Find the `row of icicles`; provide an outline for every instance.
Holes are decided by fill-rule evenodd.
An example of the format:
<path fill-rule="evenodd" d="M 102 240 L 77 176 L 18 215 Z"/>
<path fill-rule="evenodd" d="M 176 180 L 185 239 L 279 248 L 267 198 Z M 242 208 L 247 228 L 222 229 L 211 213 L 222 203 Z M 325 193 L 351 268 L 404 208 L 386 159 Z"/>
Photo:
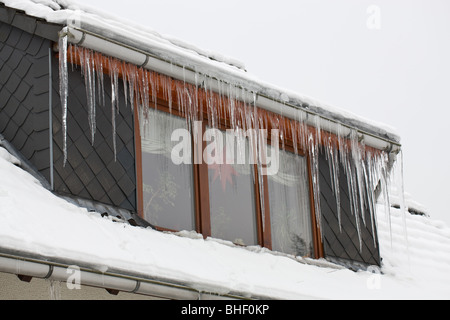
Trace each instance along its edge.
<path fill-rule="evenodd" d="M 256 105 L 256 93 L 252 93 L 254 98 L 251 102 L 242 102 L 248 94 L 242 89 L 232 84 L 210 78 L 202 74 L 196 74 L 197 84 L 191 84 L 162 75 L 110 57 L 106 57 L 89 49 L 67 43 L 67 35 L 59 39 L 59 58 L 60 94 L 62 109 L 64 164 L 67 160 L 68 71 L 68 63 L 81 65 L 81 72 L 85 82 L 91 142 L 94 144 L 96 129 L 96 112 L 97 104 L 106 107 L 104 74 L 109 74 L 111 89 L 111 106 L 114 153 L 116 155 L 116 116 L 119 111 L 119 85 L 123 86 L 125 104 L 133 110 L 137 106 L 139 110 L 141 131 L 152 111 L 158 108 L 157 97 L 162 95 L 167 104 L 170 114 L 177 107 L 177 114 L 184 116 L 189 124 L 199 119 L 201 110 L 207 110 L 208 125 L 213 128 L 217 128 L 219 123 L 226 122 L 228 127 L 242 131 L 252 128 L 279 128 L 281 145 L 284 151 L 287 136 L 292 140 L 295 154 L 299 154 L 305 149 L 310 158 L 315 213 L 318 227 L 322 226 L 322 220 L 320 204 L 319 167 L 319 153 L 324 152 L 329 164 L 332 187 L 337 205 L 337 215 L 340 230 L 342 231 L 340 184 L 340 170 L 343 169 L 347 177 L 351 209 L 357 227 L 360 249 L 362 250 L 361 226 L 368 223 L 365 213 L 368 209 L 373 234 L 375 234 L 376 220 L 375 213 L 377 188 L 381 188 L 386 210 L 386 216 L 389 220 L 389 204 L 388 187 L 389 181 L 388 156 L 386 152 L 364 147 L 356 130 L 352 130 L 350 136 L 343 136 L 344 127 L 339 125 L 337 135 L 332 135 L 320 129 L 319 116 L 316 116 L 314 128 L 306 124 L 306 119 L 312 117 L 300 109 L 296 110 L 298 115 L 294 121 L 278 115 L 260 112 Z M 210 83 L 215 80 L 220 92 L 212 92 Z M 263 194 L 263 181 L 259 185 Z"/>

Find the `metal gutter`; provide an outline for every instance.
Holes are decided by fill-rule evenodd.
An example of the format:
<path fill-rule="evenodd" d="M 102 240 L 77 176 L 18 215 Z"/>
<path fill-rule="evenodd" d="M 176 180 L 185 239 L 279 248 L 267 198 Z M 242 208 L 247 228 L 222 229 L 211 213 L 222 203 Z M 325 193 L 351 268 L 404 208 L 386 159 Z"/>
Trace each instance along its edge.
<path fill-rule="evenodd" d="M 320 109 L 320 107 L 295 105 L 293 101 L 282 102 L 278 101 L 261 91 L 250 88 L 258 86 L 242 76 L 239 79 L 234 73 L 231 77 L 236 77 L 236 87 L 242 91 L 242 100 L 248 103 L 252 103 L 256 101 L 257 106 L 262 108 L 282 115 L 294 120 L 298 119 L 299 110 L 305 112 L 307 116 L 305 120 L 309 125 L 317 126 L 316 118 L 319 117 L 319 124 L 322 129 L 338 135 L 338 126 L 341 134 L 348 136 L 353 129 L 358 132 L 360 140 L 364 140 L 365 144 L 380 150 L 397 153 L 402 148 L 397 138 L 382 129 L 376 128 L 369 124 L 364 128 L 353 124 L 359 120 L 350 120 L 354 123 L 351 125 L 343 121 L 344 116 L 333 116 L 331 111 L 329 116 L 322 115 L 316 109 Z M 86 30 L 79 27 L 67 26 L 61 31 L 60 35 L 68 35 L 68 42 L 85 47 L 150 70 L 152 70 L 191 84 L 198 85 L 198 75 L 202 71 L 196 71 L 194 67 L 184 66 L 180 65 L 161 57 L 161 54 L 148 52 Z M 217 81 L 212 81 L 208 85 L 211 90 L 217 92 L 221 92 L 221 88 L 218 87 Z M 219 80 L 217 76 L 204 74 L 205 77 L 215 80 Z M 248 88 L 242 84 L 249 82 Z M 161 51 L 163 49 L 157 48 L 156 51 Z"/>
<path fill-rule="evenodd" d="M 225 294 L 205 292 L 185 285 L 131 275 L 127 275 L 115 272 L 101 272 L 97 270 L 75 266 L 70 264 L 58 263 L 30 257 L 18 256 L 14 254 L 0 253 L 0 272 L 9 273 L 24 276 L 64 282 L 68 282 L 70 276 L 74 271 L 79 272 L 80 285 L 89 286 L 124 292 L 144 295 L 174 300 L 229 300 L 272 299 L 265 297 L 250 298 L 241 296 L 237 294 Z"/>

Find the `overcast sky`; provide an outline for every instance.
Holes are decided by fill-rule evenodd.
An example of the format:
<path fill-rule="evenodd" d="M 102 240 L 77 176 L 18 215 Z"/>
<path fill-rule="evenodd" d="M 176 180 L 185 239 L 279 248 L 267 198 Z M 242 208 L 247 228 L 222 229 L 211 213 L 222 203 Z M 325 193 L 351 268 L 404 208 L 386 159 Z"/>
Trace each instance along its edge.
<path fill-rule="evenodd" d="M 205 0 L 160 0 L 154 1 L 132 0 L 77 0 L 82 3 L 97 7 L 116 16 L 141 24 L 163 34 L 167 34 L 201 48 L 229 56 L 241 61 L 246 65 L 248 72 L 266 82 L 313 97 L 321 101 L 395 128 L 402 138 L 404 154 L 405 190 L 417 201 L 427 207 L 434 218 L 445 220 L 450 225 L 449 193 L 450 171 L 449 158 L 450 152 L 448 126 L 450 110 L 450 0 L 386 0 L 382 1 L 348 0 L 230 0 L 223 1 Z"/>

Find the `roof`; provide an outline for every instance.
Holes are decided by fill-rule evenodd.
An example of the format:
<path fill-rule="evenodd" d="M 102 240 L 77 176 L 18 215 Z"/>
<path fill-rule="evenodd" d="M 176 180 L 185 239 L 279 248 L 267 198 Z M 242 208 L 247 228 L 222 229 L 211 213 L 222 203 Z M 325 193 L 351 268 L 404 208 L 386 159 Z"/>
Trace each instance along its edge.
<path fill-rule="evenodd" d="M 181 66 L 183 75 L 187 69 L 206 75 L 213 79 L 217 79 L 254 93 L 259 97 L 277 102 L 281 106 L 302 110 L 320 115 L 321 118 L 360 130 L 368 134 L 395 144 L 400 144 L 400 137 L 392 127 L 363 118 L 339 108 L 325 104 L 315 99 L 296 92 L 292 92 L 256 78 L 246 71 L 243 63 L 210 51 L 203 50 L 169 36 L 163 36 L 145 26 L 141 26 L 129 21 L 125 21 L 94 8 L 78 4 L 74 1 L 66 0 L 0 0 L 8 7 L 25 12 L 27 16 L 32 16 L 52 24 L 63 26 L 68 26 L 73 30 L 82 30 L 83 35 L 90 34 L 100 39 L 148 54 L 173 66 Z"/>
<path fill-rule="evenodd" d="M 252 298 L 298 299 L 450 299 L 450 228 L 443 223 L 423 216 L 402 215 L 399 210 L 392 208 L 390 224 L 380 206 L 378 215 L 378 223 L 381 253 L 383 258 L 381 274 L 374 273 L 377 269 L 355 272 L 326 261 L 277 254 L 259 246 L 241 247 L 225 241 L 211 238 L 205 239 L 194 232 L 169 233 L 156 231 L 150 228 L 132 226 L 122 221 L 87 210 L 56 196 L 41 185 L 38 180 L 20 168 L 21 162 L 4 149 L 0 147 L 0 235 L 0 252 L 2 258 L 12 253 L 20 257 L 26 257 L 48 262 L 75 264 L 87 270 L 106 275 L 112 273 L 128 277 L 157 280 L 201 292 Z M 406 234 L 403 228 L 403 219 L 407 224 Z M 4 268 L 0 258 L 0 271 Z"/>

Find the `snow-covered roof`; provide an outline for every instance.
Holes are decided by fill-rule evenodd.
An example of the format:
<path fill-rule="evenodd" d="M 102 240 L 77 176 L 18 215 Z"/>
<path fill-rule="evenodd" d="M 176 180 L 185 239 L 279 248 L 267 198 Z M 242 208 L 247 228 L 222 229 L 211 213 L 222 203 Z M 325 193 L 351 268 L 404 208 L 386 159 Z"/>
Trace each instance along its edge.
<path fill-rule="evenodd" d="M 114 272 L 128 277 L 136 276 L 184 286 L 195 290 L 220 294 L 231 294 L 249 298 L 257 297 L 285 299 L 449 299 L 450 293 L 450 228 L 443 223 L 426 217 L 408 215 L 404 216 L 394 208 L 388 220 L 380 206 L 378 216 L 378 228 L 382 261 L 381 274 L 364 271 L 355 272 L 322 260 L 316 260 L 277 254 L 259 246 L 239 247 L 228 242 L 210 238 L 205 239 L 200 235 L 190 232 L 168 233 L 156 231 L 150 228 L 134 227 L 122 221 L 83 209 L 56 196 L 41 185 L 36 179 L 19 167 L 21 162 L 0 146 L 0 254 L 12 252 L 20 256 L 32 257 L 51 262 L 66 262 L 101 273 Z M 403 219 L 407 227 L 405 233 Z"/>
<path fill-rule="evenodd" d="M 169 36 L 163 36 L 148 28 L 110 15 L 92 7 L 78 4 L 74 1 L 68 0 L 0 0 L 8 7 L 23 11 L 28 15 L 43 19 L 50 23 L 55 23 L 64 26 L 69 25 L 97 35 L 102 38 L 145 52 L 176 65 L 181 65 L 184 70 L 190 69 L 216 79 L 220 79 L 239 87 L 244 88 L 250 92 L 255 92 L 260 96 L 292 108 L 306 110 L 315 114 L 319 114 L 322 118 L 356 128 L 364 132 L 395 144 L 399 144 L 400 138 L 395 129 L 390 126 L 372 121 L 361 117 L 336 107 L 325 104 L 311 97 L 284 89 L 256 78 L 247 72 L 243 63 L 216 53 L 201 49 Z"/>

